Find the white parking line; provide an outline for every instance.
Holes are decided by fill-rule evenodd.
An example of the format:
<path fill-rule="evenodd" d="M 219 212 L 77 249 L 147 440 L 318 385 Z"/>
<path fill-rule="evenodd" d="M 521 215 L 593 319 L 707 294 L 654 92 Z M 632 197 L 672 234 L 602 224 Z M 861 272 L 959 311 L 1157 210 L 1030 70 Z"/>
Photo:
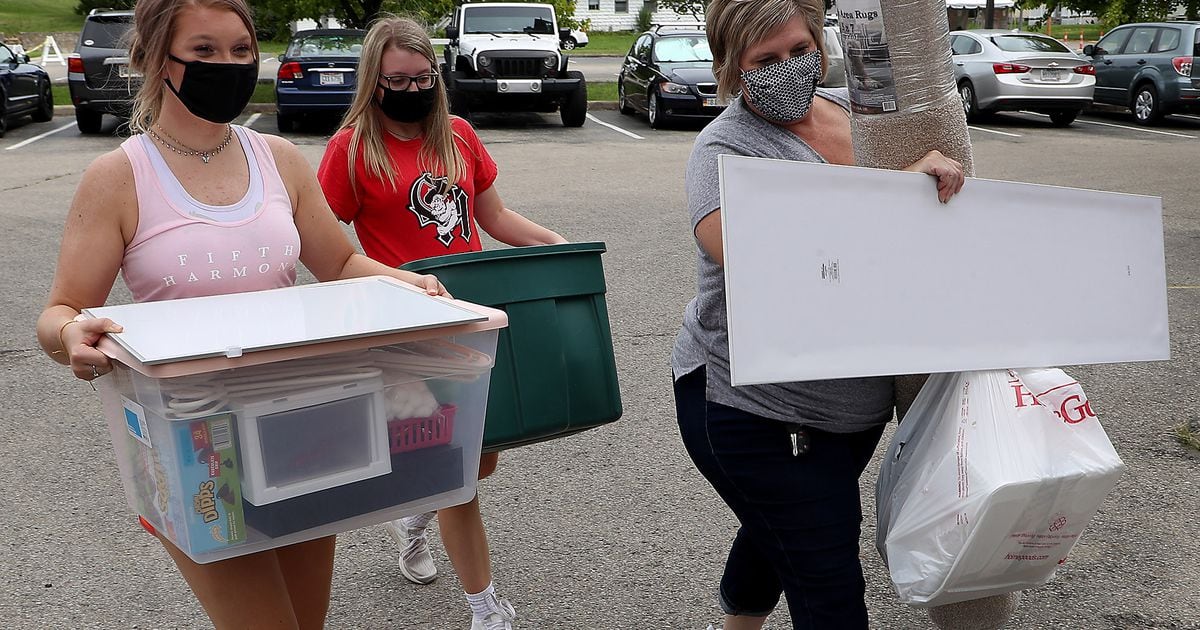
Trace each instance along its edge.
<path fill-rule="evenodd" d="M 28 145 L 41 139 L 69 128 L 75 126 L 76 123 L 72 122 L 55 129 L 51 130 L 30 138 L 8 147 L 6 147 L 6 150 L 14 150 Z"/>
<path fill-rule="evenodd" d="M 603 121 L 593 116 L 593 115 L 589 113 L 585 116 L 590 120 L 596 123 L 630 137 L 639 140 L 643 140 L 646 138 L 619 127 Z"/>
<path fill-rule="evenodd" d="M 1112 127 L 1153 134 L 1170 136 L 1191 139 L 1196 139 L 1196 136 L 1189 135 L 1172 132 L 1137 127 L 1089 120 L 1075 119 L 1079 123 Z M 1048 117 L 1048 115 L 1029 111 L 1021 111 L 1021 113 L 1037 116 Z"/>
<path fill-rule="evenodd" d="M 1200 120 L 1200 116 L 1197 116 L 1185 114 L 1175 114 L 1175 116 L 1183 118 L 1186 118 L 1194 120 Z"/>
<path fill-rule="evenodd" d="M 1018 134 L 990 129 L 969 125 L 968 124 L 968 129 L 996 134 L 1005 136 L 1014 137 L 1022 137 L 1022 135 Z"/>
<path fill-rule="evenodd" d="M 252 128 L 253 124 L 261 117 L 261 113 L 254 113 L 241 125 L 248 128 Z"/>

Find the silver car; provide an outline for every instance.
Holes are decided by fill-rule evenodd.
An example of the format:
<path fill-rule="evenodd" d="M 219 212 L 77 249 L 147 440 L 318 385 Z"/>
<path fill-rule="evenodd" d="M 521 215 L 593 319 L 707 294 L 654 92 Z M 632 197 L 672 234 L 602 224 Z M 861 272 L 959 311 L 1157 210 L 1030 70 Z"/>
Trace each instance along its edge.
<path fill-rule="evenodd" d="M 956 82 L 964 110 L 969 120 L 976 120 L 1000 110 L 1029 110 L 1048 114 L 1056 126 L 1069 126 L 1080 111 L 1092 103 L 1096 79 L 1094 66 L 1057 40 L 1041 34 L 998 30 L 951 31 L 950 40 Z"/>
<path fill-rule="evenodd" d="M 840 34 L 837 26 L 827 26 L 823 27 L 825 55 L 827 62 L 827 70 L 820 85 L 824 87 L 846 87 L 845 63 L 844 52 L 840 42 Z"/>

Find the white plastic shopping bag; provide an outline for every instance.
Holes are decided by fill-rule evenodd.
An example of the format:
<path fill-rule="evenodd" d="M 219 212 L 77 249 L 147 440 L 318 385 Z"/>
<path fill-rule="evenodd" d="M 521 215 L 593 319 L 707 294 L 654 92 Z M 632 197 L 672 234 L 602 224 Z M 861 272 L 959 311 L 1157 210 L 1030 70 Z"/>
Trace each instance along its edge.
<path fill-rule="evenodd" d="M 901 423 L 883 463 L 877 486 L 877 547 L 889 569 L 901 601 L 918 606 L 936 606 L 1030 588 L 1050 580 L 1124 469 L 1079 384 L 1060 369 L 981 371 L 932 375 Z"/>

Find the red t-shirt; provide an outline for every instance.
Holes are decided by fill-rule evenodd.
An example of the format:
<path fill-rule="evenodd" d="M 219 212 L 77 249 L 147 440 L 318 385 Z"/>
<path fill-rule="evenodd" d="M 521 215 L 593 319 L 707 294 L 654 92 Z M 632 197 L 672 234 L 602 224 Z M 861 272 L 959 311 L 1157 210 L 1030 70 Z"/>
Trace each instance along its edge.
<path fill-rule="evenodd" d="M 424 141 L 420 138 L 404 141 L 384 132 L 384 144 L 393 161 L 396 174 L 395 190 L 386 179 L 375 179 L 366 170 L 361 148 L 356 158 L 354 186 L 350 184 L 348 151 L 353 129 L 342 129 L 330 139 L 317 174 L 327 201 L 340 221 L 352 224 L 367 256 L 393 267 L 415 260 L 447 254 L 482 250 L 473 210 L 476 196 L 492 186 L 497 176 L 497 166 L 468 122 L 454 116 L 452 123 L 456 144 L 467 167 L 447 193 L 437 193 L 443 180 L 418 167 L 418 153 Z"/>

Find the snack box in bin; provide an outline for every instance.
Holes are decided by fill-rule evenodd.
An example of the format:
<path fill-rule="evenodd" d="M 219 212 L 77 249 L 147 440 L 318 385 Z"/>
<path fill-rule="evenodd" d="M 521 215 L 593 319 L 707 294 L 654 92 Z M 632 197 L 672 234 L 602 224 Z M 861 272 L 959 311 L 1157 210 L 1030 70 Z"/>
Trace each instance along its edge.
<path fill-rule="evenodd" d="M 503 311 L 426 294 L 392 278 L 374 277 L 256 292 L 86 309 L 85 316 L 111 318 L 125 329 L 102 339 L 98 348 L 113 359 L 114 371 L 96 380 L 130 507 L 196 562 L 204 563 L 300 542 L 468 501 L 474 496 L 490 376 L 499 330 L 508 324 Z"/>

